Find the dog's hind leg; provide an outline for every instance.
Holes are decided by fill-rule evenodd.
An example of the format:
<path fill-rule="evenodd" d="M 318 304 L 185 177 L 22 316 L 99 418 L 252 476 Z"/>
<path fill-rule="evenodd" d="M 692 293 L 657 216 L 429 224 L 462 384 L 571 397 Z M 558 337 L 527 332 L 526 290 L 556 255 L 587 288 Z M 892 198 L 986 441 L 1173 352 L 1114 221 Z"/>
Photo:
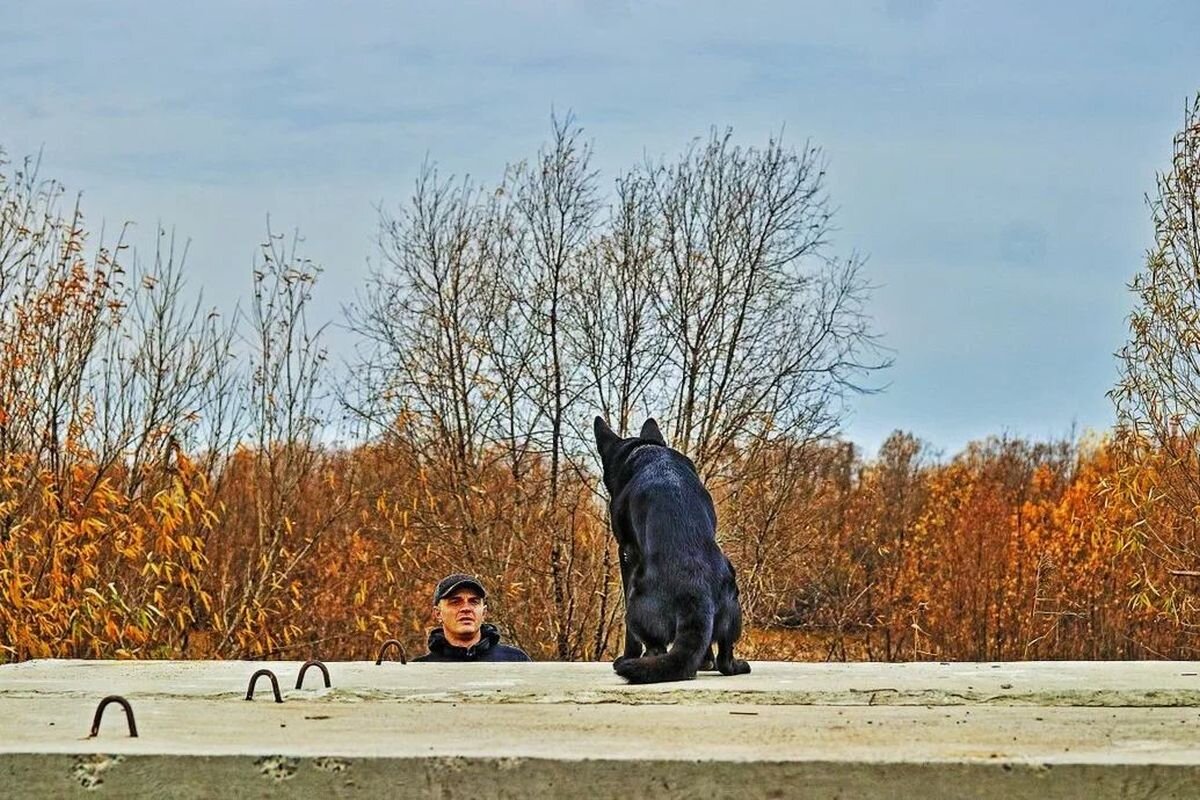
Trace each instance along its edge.
<path fill-rule="evenodd" d="M 733 653 L 734 644 L 740 636 L 741 630 L 741 612 L 735 596 L 719 613 L 715 627 L 717 646 L 716 669 L 723 675 L 729 676 L 749 673 L 751 669 L 747 661 L 734 658 Z"/>
<path fill-rule="evenodd" d="M 716 669 L 712 645 L 710 644 L 708 650 L 703 659 L 699 668 L 702 671 L 712 671 Z"/>
<path fill-rule="evenodd" d="M 718 649 L 716 661 L 716 668 L 723 675 L 729 676 L 734 675 L 747 674 L 751 672 L 751 667 L 747 661 L 733 658 L 733 641 L 723 639 L 718 642 Z"/>
<path fill-rule="evenodd" d="M 645 644 L 648 654 L 642 658 L 623 661 L 616 669 L 617 673 L 631 682 L 636 684 L 684 680 L 694 678 L 703 655 L 708 650 L 713 637 L 713 612 L 711 600 L 701 597 L 683 597 L 675 599 L 674 605 L 682 610 L 676 610 L 668 616 L 663 607 L 668 604 L 651 593 L 635 597 L 631 617 L 639 639 Z M 669 643 L 669 648 L 662 652 Z"/>
<path fill-rule="evenodd" d="M 630 590 L 635 557 L 632 549 L 624 545 L 618 544 L 618 559 L 622 581 L 622 592 L 626 605 L 626 615 L 623 653 L 612 662 L 614 670 L 624 661 L 641 657 L 645 653 L 642 643 L 633 632 L 629 617 L 629 604 Z"/>

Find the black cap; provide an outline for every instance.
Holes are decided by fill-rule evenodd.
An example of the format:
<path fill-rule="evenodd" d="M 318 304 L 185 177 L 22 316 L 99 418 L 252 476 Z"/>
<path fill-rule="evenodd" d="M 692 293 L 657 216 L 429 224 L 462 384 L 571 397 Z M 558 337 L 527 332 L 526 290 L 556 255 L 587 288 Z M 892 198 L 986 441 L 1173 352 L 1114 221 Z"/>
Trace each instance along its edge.
<path fill-rule="evenodd" d="M 469 574 L 456 573 L 443 578 L 437 585 L 434 594 L 433 601 L 435 605 L 447 596 L 464 586 L 474 588 L 481 597 L 486 597 L 486 591 L 479 580 Z"/>

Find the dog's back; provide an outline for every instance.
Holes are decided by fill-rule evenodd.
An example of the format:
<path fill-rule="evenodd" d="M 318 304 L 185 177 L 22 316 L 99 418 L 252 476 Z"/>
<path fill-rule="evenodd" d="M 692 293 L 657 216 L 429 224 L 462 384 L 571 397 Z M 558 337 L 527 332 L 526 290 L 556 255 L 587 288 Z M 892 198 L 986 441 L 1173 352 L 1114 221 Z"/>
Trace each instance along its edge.
<path fill-rule="evenodd" d="M 725 675 L 749 672 L 749 666 L 732 658 L 732 646 L 740 634 L 740 611 L 734 570 L 716 542 L 716 517 L 712 501 L 689 458 L 667 447 L 652 419 L 637 439 L 620 439 L 597 417 L 597 437 L 611 499 L 611 520 L 622 553 L 622 574 L 626 587 L 626 626 L 646 650 L 642 658 L 628 652 L 616 665 L 617 672 L 635 684 L 692 678 L 715 640 L 718 644 L 717 666 Z"/>
<path fill-rule="evenodd" d="M 665 570 L 678 574 L 675 580 L 668 580 L 662 589 L 681 591 L 690 580 L 707 587 L 716 576 L 714 572 L 715 559 L 723 560 L 716 542 L 716 517 L 711 497 L 700 481 L 690 461 L 676 451 L 660 446 L 649 446 L 633 453 L 635 471 L 619 495 L 613 498 L 612 511 L 628 519 L 644 569 L 648 571 Z"/>

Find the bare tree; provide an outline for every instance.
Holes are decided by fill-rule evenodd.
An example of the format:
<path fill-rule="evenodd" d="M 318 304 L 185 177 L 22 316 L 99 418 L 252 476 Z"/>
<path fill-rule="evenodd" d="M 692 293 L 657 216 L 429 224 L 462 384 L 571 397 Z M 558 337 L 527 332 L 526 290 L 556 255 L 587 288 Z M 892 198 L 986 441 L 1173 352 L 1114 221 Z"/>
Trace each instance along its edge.
<path fill-rule="evenodd" d="M 488 522 L 475 499 L 485 470 L 504 452 L 516 471 L 528 439 L 519 426 L 528 360 L 519 359 L 509 374 L 503 347 L 516 340 L 510 323 L 513 291 L 510 285 L 517 236 L 503 191 L 488 194 L 469 181 L 439 180 L 435 169 L 427 164 L 418 178 L 410 204 L 394 217 L 381 212 L 379 245 L 385 268 L 372 274 L 370 292 L 351 313 L 352 327 L 364 336 L 369 348 L 361 370 L 365 379 L 363 403 L 357 406 L 358 413 L 374 420 L 377 429 L 406 438 L 405 446 L 421 451 L 432 485 L 443 488 L 453 507 L 419 512 L 420 522 L 456 544 L 459 567 L 491 572 L 508 552 L 501 542 L 483 541 Z M 400 416 L 407 420 L 401 428 L 393 423 Z"/>
<path fill-rule="evenodd" d="M 178 247 L 174 236 L 159 228 L 152 261 L 147 267 L 134 255 L 132 267 L 120 271 L 116 289 L 117 298 L 111 302 L 111 324 L 93 362 L 87 389 L 94 405 L 95 423 L 90 437 L 100 476 L 120 461 L 127 469 L 126 492 L 133 497 L 144 479 L 147 464 L 166 464 L 171 448 L 205 444 L 202 454 L 209 464 L 208 475 L 215 473 L 215 460 L 229 451 L 238 416 L 229 407 L 234 326 L 225 323 L 215 309 L 206 309 L 201 292 L 190 298 L 185 281 L 187 246 Z"/>
<path fill-rule="evenodd" d="M 0 451 L 34 453 L 60 475 L 69 456 L 64 449 L 71 431 L 94 466 L 93 485 L 119 466 L 133 493 L 146 463 L 163 460 L 168 440 L 184 441 L 212 421 L 205 412 L 220 396 L 209 391 L 214 376 L 228 364 L 231 326 L 222 326 L 215 312 L 205 314 L 201 296 L 190 297 L 184 282 L 186 247 L 176 247 L 175 238 L 158 229 L 152 262 L 148 266 L 126 253 L 125 227 L 112 249 L 99 243 L 88 257 L 88 237 L 78 202 L 67 214 L 60 209 L 62 186 L 36 179 L 37 162 L 28 159 L 10 180 L 0 171 L 0 325 L 6 356 L 0 382 L 5 384 L 0 439 Z"/>
<path fill-rule="evenodd" d="M 395 218 L 380 210 L 379 249 L 387 270 L 373 272 L 367 294 L 351 313 L 351 324 L 374 349 L 367 366 L 371 379 L 368 414 L 385 428 L 402 408 L 417 415 L 429 431 L 429 447 L 445 448 L 448 462 L 461 472 L 477 465 L 480 447 L 495 418 L 496 395 L 490 369 L 491 338 L 497 297 L 496 276 L 486 242 L 487 210 L 479 189 L 469 181 L 439 180 L 435 168 L 427 164 L 418 178 L 410 204 Z"/>
<path fill-rule="evenodd" d="M 653 170 L 666 282 L 659 296 L 662 318 L 672 345 L 669 390 L 673 439 L 709 478 L 720 474 L 737 443 L 783 435 L 800 440 L 825 436 L 834 430 L 843 411 L 840 401 L 847 390 L 858 390 L 863 374 L 889 365 L 881 356 L 864 307 L 869 288 L 860 276 L 860 258 L 838 259 L 829 253 L 831 211 L 824 185 L 823 157 L 817 148 L 806 146 L 797 153 L 772 139 L 764 149 L 736 147 L 727 131 L 686 152 L 679 160 Z"/>
<path fill-rule="evenodd" d="M 373 275 L 368 295 L 350 316 L 368 346 L 357 370 L 366 391 L 354 410 L 377 429 L 399 432 L 405 451 L 421 453 L 457 505 L 421 516 L 420 524 L 456 538 L 463 565 L 509 564 L 514 552 L 548 543 L 546 558 L 528 566 L 532 586 L 545 588 L 553 616 L 555 650 L 559 658 L 600 657 L 613 633 L 613 548 L 598 551 L 593 537 L 600 508 L 579 487 L 595 486 L 589 421 L 598 408 L 624 431 L 641 422 L 634 415 L 654 414 L 673 428 L 673 444 L 693 456 L 710 476 L 747 478 L 747 470 L 778 466 L 769 448 L 786 441 L 786 481 L 770 484 L 778 507 L 786 505 L 813 443 L 836 428 L 844 395 L 864 373 L 883 366 L 863 308 L 868 288 L 858 275 L 860 259 L 838 260 L 828 252 L 829 212 L 817 150 L 789 151 L 772 141 L 765 150 L 741 149 L 720 135 L 669 165 L 637 168 L 619 177 L 607 210 L 582 132 L 570 116 L 553 120 L 551 140 L 533 160 L 509 167 L 499 188 L 486 193 L 468 182 L 439 181 L 427 165 L 410 205 L 396 218 L 380 214 L 383 269 Z M 504 526 L 472 496 L 498 458 L 505 459 L 521 507 L 537 510 L 521 527 Z"/>
<path fill-rule="evenodd" d="M 518 308 L 525 324 L 534 332 L 539 348 L 532 353 L 534 360 L 529 389 L 530 402 L 547 413 L 550 428 L 545 445 L 550 461 L 546 512 L 555 520 L 556 539 L 551 548 L 551 576 L 555 604 L 563 612 L 556 622 L 558 656 L 569 659 L 576 606 L 570 575 L 574 566 L 576 538 L 566 518 L 559 519 L 559 497 L 564 461 L 567 412 L 580 392 L 576 366 L 569 358 L 565 319 L 568 292 L 572 284 L 571 271 L 582 263 L 593 234 L 599 203 L 589 147 L 582 141 L 582 132 L 569 117 L 553 120 L 551 144 L 539 152 L 536 162 L 518 167 L 515 176 L 515 211 L 527 234 L 520 264 Z"/>
<path fill-rule="evenodd" d="M 112 497 L 114 489 L 126 504 L 173 489 L 181 452 L 207 432 L 227 430 L 224 411 L 228 386 L 219 376 L 229 372 L 231 328 L 203 311 L 201 298 L 191 299 L 183 281 L 185 252 L 158 230 L 152 262 L 144 264 L 127 252 L 125 225 L 113 246 L 91 243 L 79 202 L 64 209 L 62 185 L 37 179 L 37 162 L 29 158 L 10 178 L 0 163 L 0 463 L 6 473 L 0 493 L 0 541 L 40 514 L 63 522 L 98 496 Z M 137 587 L 126 586 L 120 575 L 129 565 L 118 557 L 87 565 L 83 551 L 60 546 L 61 524 L 51 524 L 39 566 L 31 572 L 29 591 L 49 591 L 55 574 L 86 574 L 128 609 L 174 592 L 194 614 L 203 601 L 194 580 L 160 580 L 159 564 Z M 188 518 L 185 526 L 203 539 L 211 520 Z M 202 563 L 203 554 L 192 550 L 187 558 L 190 568 Z M 111 539 L 119 542 L 130 533 L 119 524 Z M 125 585 L 122 599 L 111 587 Z"/>
<path fill-rule="evenodd" d="M 565 314 L 570 323 L 565 330 L 572 360 L 580 366 L 597 407 L 618 433 L 628 435 L 636 411 L 652 416 L 654 407 L 664 399 L 655 393 L 661 387 L 660 373 L 668 357 L 668 344 L 658 315 L 657 300 L 664 280 L 658 254 L 658 225 L 648 179 L 636 170 L 618 179 L 606 229 L 585 249 L 579 269 L 569 272 Z"/>
<path fill-rule="evenodd" d="M 636 411 L 647 417 L 662 399 L 654 393 L 661 386 L 660 373 L 666 362 L 668 343 L 662 332 L 655 300 L 662 283 L 660 263 L 656 257 L 657 224 L 648 180 L 636 170 L 618 179 L 606 226 L 585 249 L 577 269 L 568 272 L 564 330 L 569 357 L 581 373 L 583 395 L 573 399 L 589 406 L 585 414 L 568 414 L 568 420 L 589 419 L 597 408 L 622 436 L 629 432 Z M 602 659 L 614 628 L 621 582 L 616 571 L 617 553 L 614 541 L 608 540 L 603 555 L 590 657 Z M 580 472 L 591 459 L 590 433 L 583 436 L 587 456 L 572 463 Z M 608 530 L 607 503 L 601 527 Z"/>
<path fill-rule="evenodd" d="M 14 484 L 28 488 L 19 496 L 7 497 L 9 489 L 0 489 L 0 543 L 4 540 L 34 502 L 32 477 L 40 472 L 48 476 L 50 501 L 58 513 L 73 477 L 72 467 L 83 454 L 81 436 L 88 427 L 94 404 L 87 391 L 87 376 L 98 349 L 112 331 L 122 305 L 115 280 L 121 271 L 115 258 L 124 245 L 119 241 L 112 251 L 101 244 L 90 249 L 79 201 L 65 211 L 61 204 L 64 190 L 60 183 L 39 179 L 37 159 L 27 159 L 10 176 L 0 153 L 0 455 L 9 469 L 21 472 Z M 49 554 L 36 578 L 34 589 L 40 586 Z M 47 554 L 55 547 L 51 540 Z"/>
<path fill-rule="evenodd" d="M 529 324 L 524 297 L 526 290 L 520 269 L 527 244 L 527 231 L 512 200 L 517 168 L 510 168 L 489 202 L 486 232 L 486 250 L 492 267 L 494 304 L 489 343 L 493 373 L 500 408 L 488 440 L 502 447 L 515 482 L 524 492 L 525 480 L 532 457 L 537 455 L 537 433 L 543 424 L 547 413 L 531 397 L 536 358 L 542 344 L 539 332 Z"/>
<path fill-rule="evenodd" d="M 545 446 L 551 462 L 550 485 L 551 504 L 555 504 L 563 457 L 566 417 L 570 402 L 578 393 L 576 366 L 569 358 L 566 311 L 569 291 L 575 282 L 572 273 L 584 260 L 595 230 L 595 218 L 600 206 L 589 146 L 583 142 L 583 133 L 570 116 L 553 120 L 551 143 L 540 151 L 534 164 L 522 164 L 515 170 L 515 212 L 527 235 L 521 257 L 519 311 L 540 340 L 529 398 L 548 413 L 550 428 Z"/>
<path fill-rule="evenodd" d="M 265 608 L 289 602 L 288 586 L 307 555 L 347 509 L 353 498 L 349 492 L 335 506 L 313 510 L 304 498 L 320 480 L 323 462 L 322 436 L 327 420 L 325 372 L 326 353 L 321 340 L 322 328 L 309 328 L 308 310 L 320 268 L 300 255 L 298 233 L 288 243 L 269 229 L 253 272 L 253 299 L 247 315 L 246 339 L 252 367 L 242 386 L 248 412 L 248 450 L 243 450 L 240 491 L 248 494 L 252 518 L 228 521 L 250 533 L 235 563 L 223 564 L 212 592 L 221 618 L 219 652 L 246 653 L 238 634 L 250 631 L 256 644 L 276 647 L 280 640 L 270 631 L 260 630 Z M 219 579 L 221 573 L 239 573 L 235 581 Z"/>
<path fill-rule="evenodd" d="M 1200 572 L 1200 531 L 1194 511 L 1200 507 L 1200 280 L 1200 112 L 1200 93 L 1185 110 L 1183 127 L 1174 138 L 1171 169 L 1157 178 L 1157 194 L 1149 199 L 1156 239 L 1147 253 L 1145 267 L 1129 285 L 1137 300 L 1129 319 L 1130 337 L 1119 353 L 1121 377 L 1110 394 L 1118 414 L 1118 439 L 1130 461 L 1123 487 L 1139 509 L 1140 522 L 1125 533 L 1156 568 L 1146 572 L 1143 599 L 1198 618 L 1193 584 L 1182 583 Z"/>

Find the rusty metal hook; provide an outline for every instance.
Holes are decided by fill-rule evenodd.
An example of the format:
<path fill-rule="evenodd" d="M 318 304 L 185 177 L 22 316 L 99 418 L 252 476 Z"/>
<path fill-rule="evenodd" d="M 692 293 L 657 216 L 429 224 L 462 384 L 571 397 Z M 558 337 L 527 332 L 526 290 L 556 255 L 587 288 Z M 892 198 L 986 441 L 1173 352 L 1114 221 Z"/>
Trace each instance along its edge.
<path fill-rule="evenodd" d="M 249 701 L 253 699 L 256 684 L 258 679 L 265 675 L 270 679 L 274 695 L 275 703 L 283 703 L 278 682 L 274 673 L 268 669 L 260 669 L 253 674 L 250 681 L 245 700 Z"/>
<path fill-rule="evenodd" d="M 400 641 L 393 639 L 389 639 L 382 644 L 376 661 L 376 666 L 381 665 L 386 654 L 389 648 L 393 648 L 398 651 L 401 664 L 407 664 L 407 658 L 403 646 Z"/>
<path fill-rule="evenodd" d="M 95 738 L 98 734 L 103 714 L 106 707 L 114 702 L 123 707 L 127 720 L 130 737 L 138 737 L 136 725 L 130 703 L 125 698 L 115 695 L 111 695 L 102 699 L 96 710 L 89 738 Z"/>
<path fill-rule="evenodd" d="M 309 660 L 302 665 L 297 678 L 295 688 L 301 690 L 305 674 L 309 667 L 316 666 L 321 672 L 323 676 L 325 687 L 329 689 L 331 685 L 329 672 L 325 665 L 319 660 Z"/>

